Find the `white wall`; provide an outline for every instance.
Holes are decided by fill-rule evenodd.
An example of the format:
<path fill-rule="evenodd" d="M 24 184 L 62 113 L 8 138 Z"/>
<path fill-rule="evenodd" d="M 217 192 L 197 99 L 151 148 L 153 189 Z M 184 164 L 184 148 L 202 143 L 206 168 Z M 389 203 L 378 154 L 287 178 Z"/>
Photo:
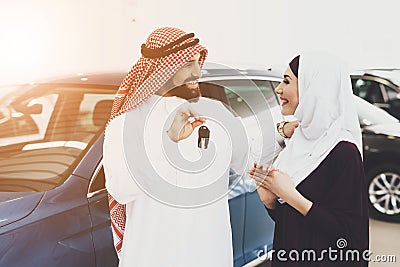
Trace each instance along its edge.
<path fill-rule="evenodd" d="M 246 1 L 230 0 L 205 0 L 201 1 L 177 0 L 49 0 L 0 0 L 0 83 L 28 81 L 41 77 L 88 71 L 127 70 L 139 56 L 140 46 L 151 31 L 157 27 L 169 25 L 179 27 L 189 32 L 194 32 L 209 49 L 209 61 L 217 62 L 236 66 L 275 66 L 282 67 L 295 55 L 306 50 L 322 49 L 330 51 L 345 59 L 351 68 L 384 67 L 400 67 L 399 36 L 399 18 L 400 2 L 395 0 L 352 0 L 323 1 L 319 0 L 250 0 Z"/>

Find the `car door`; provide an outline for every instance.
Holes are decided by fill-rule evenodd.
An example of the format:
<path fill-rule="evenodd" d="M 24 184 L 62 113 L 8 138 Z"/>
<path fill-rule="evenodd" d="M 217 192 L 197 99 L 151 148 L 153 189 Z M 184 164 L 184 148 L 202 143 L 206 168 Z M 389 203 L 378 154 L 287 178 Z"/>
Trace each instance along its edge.
<path fill-rule="evenodd" d="M 400 93 L 398 89 L 395 89 L 387 85 L 383 85 L 386 93 L 387 103 L 388 103 L 388 107 L 387 111 L 392 115 L 397 118 L 400 119 Z"/>
<path fill-rule="evenodd" d="M 229 173 L 229 193 L 228 197 L 229 201 L 230 218 L 232 234 L 234 266 L 242 266 L 246 263 L 243 254 L 243 247 L 245 212 L 245 196 L 246 190 L 243 190 L 243 187 L 241 183 L 241 176 L 237 174 L 231 169 Z M 225 90 L 225 86 L 219 81 L 209 81 L 200 83 L 200 89 L 203 97 L 206 97 L 218 100 L 225 104 L 228 109 L 230 109 L 228 99 Z"/>
<path fill-rule="evenodd" d="M 47 138 L 45 133 L 57 125 L 50 122 L 55 117 L 64 118 L 68 115 L 75 115 L 80 112 L 76 105 L 63 108 L 57 106 L 58 100 L 70 96 L 63 90 L 53 92 L 51 87 L 42 88 L 38 87 L 28 92 L 13 107 L 16 111 L 29 116 L 35 124 L 36 133 L 32 136 L 32 132 L 26 132 L 26 138 L 22 134 L 20 140 L 12 140 L 11 144 L 1 147 L 2 161 L 0 171 L 0 180 L 5 186 L 1 186 L 1 192 L 21 192 L 21 196 L 1 203 L 3 207 L 13 203 L 15 208 L 23 210 L 34 205 L 32 211 L 14 222 L 4 225 L 0 230 L 0 266 L 95 266 L 94 250 L 91 233 L 91 224 L 86 193 L 89 180 L 72 174 L 72 170 L 77 166 L 85 154 L 88 147 L 79 139 L 73 138 L 61 140 Z M 42 198 L 35 203 L 31 203 L 33 199 L 22 193 L 34 191 L 33 195 L 42 194 Z M 41 109 L 31 110 L 35 105 L 40 105 Z M 72 126 L 63 129 L 64 132 L 70 132 Z M 9 206 L 10 212 L 14 206 Z"/>
<path fill-rule="evenodd" d="M 371 77 L 372 78 L 366 77 L 359 77 L 355 76 L 353 77 L 352 78 L 352 85 L 353 93 L 374 105 L 384 109 L 388 109 L 388 104 L 385 102 L 383 88 L 382 88 L 380 83 L 376 81 Z"/>
<path fill-rule="evenodd" d="M 263 143 L 272 147 L 275 141 L 274 136 L 269 135 L 274 132 L 274 121 L 280 119 L 280 110 L 273 89 L 272 82 L 261 79 L 245 79 L 242 77 L 233 77 L 231 78 L 210 80 L 200 85 L 203 96 L 214 98 L 219 100 L 227 104 L 229 108 L 241 118 L 244 125 L 248 131 L 250 142 L 253 146 L 252 149 L 257 149 Z M 269 217 L 259 197 L 255 187 L 251 185 L 251 181 L 240 175 L 233 173 L 231 169 L 230 178 L 229 203 L 232 232 L 234 256 L 234 266 L 241 266 L 257 258 L 258 252 L 266 247 L 271 247 L 272 243 L 274 223 Z M 267 129 L 262 129 L 262 132 L 258 131 L 259 121 L 264 121 L 263 125 L 268 125 Z M 221 87 L 225 93 L 221 95 Z M 268 131 L 265 135 L 260 133 L 265 133 L 264 130 Z"/>
<path fill-rule="evenodd" d="M 102 161 L 102 146 L 105 134 L 101 134 L 93 145 L 81 164 L 74 172 L 78 175 L 90 179 L 86 194 L 89 209 L 91 224 L 91 232 L 94 250 L 96 266 L 100 267 L 103 266 L 118 266 L 118 259 L 113 244 L 108 203 L 108 195 L 105 186 L 105 179 Z M 114 90 L 93 90 L 86 91 L 82 98 L 78 120 L 78 128 L 73 132 L 73 136 L 83 139 L 91 137 L 93 133 L 103 129 L 111 111 L 114 95 Z"/>
<path fill-rule="evenodd" d="M 110 216 L 109 211 L 107 190 L 105 188 L 105 179 L 102 161 L 100 161 L 97 166 L 91 178 L 87 195 L 92 225 L 92 235 L 95 252 L 96 264 L 97 267 L 107 267 L 118 266 L 118 258 L 113 245 L 113 240 L 110 222 Z"/>
<path fill-rule="evenodd" d="M 228 93 L 228 99 L 232 108 L 245 120 L 250 112 L 259 115 L 263 122 L 267 127 L 267 133 L 263 132 L 262 137 L 249 135 L 253 140 L 251 151 L 261 145 L 273 148 L 275 141 L 275 137 L 268 134 L 275 131 L 274 126 L 276 121 L 280 120 L 280 110 L 272 83 L 267 80 L 259 80 L 253 79 L 251 83 L 240 81 L 235 82 L 235 91 L 239 94 L 234 94 Z M 253 261 L 272 247 L 274 223 L 268 214 L 263 204 L 260 199 L 255 187 L 248 184 L 246 188 L 245 201 L 245 214 L 243 242 L 243 253 L 246 263 Z M 245 107 L 245 99 L 250 103 L 258 103 L 255 105 Z M 259 100 L 260 97 L 258 91 L 262 93 L 264 99 Z M 269 155 L 263 160 L 269 160 L 273 155 Z M 269 112 L 268 116 L 261 116 L 265 112 Z M 232 93 L 233 86 L 231 84 L 230 89 Z M 264 121 L 269 118 L 272 121 Z M 254 126 L 249 123 L 249 127 Z M 274 155 L 276 151 L 272 151 Z M 247 183 L 250 180 L 246 179 Z"/>
<path fill-rule="evenodd" d="M 77 195 L 74 199 L 78 199 L 78 190 L 80 205 L 79 204 L 80 213 L 76 207 L 74 213 L 77 218 L 79 216 L 86 221 L 75 226 L 82 231 L 75 236 L 67 238 L 65 247 L 90 248 L 86 257 L 80 256 L 79 262 L 77 257 L 73 257 L 71 252 L 67 253 L 63 256 L 63 260 L 72 259 L 79 263 L 73 265 L 88 266 L 117 266 L 118 262 L 113 247 L 109 217 L 107 197 L 104 186 L 104 174 L 101 178 L 101 165 L 98 165 L 102 156 L 102 141 L 103 135 L 100 135 L 109 116 L 114 96 L 115 90 L 111 88 L 103 88 L 103 86 L 92 86 L 78 85 L 74 86 L 58 85 L 56 91 L 62 91 L 65 93 L 59 99 L 58 105 L 55 111 L 56 116 L 50 120 L 51 131 L 47 130 L 47 135 L 56 140 L 71 140 L 75 146 L 85 145 L 89 145 L 90 149 L 81 161 L 78 167 L 73 172 L 73 177 L 77 177 L 79 181 L 87 181 L 79 186 L 79 190 L 74 187 L 74 194 L 64 191 L 64 195 L 68 196 Z"/>
<path fill-rule="evenodd" d="M 230 218 L 232 234 L 233 251 L 234 261 L 234 266 L 241 266 L 245 264 L 245 259 L 243 253 L 244 227 L 245 229 L 245 208 L 246 194 L 246 190 L 242 190 L 246 187 L 242 186 L 241 176 L 237 174 L 231 169 L 229 180 L 230 180 L 229 187 L 229 202 Z"/>

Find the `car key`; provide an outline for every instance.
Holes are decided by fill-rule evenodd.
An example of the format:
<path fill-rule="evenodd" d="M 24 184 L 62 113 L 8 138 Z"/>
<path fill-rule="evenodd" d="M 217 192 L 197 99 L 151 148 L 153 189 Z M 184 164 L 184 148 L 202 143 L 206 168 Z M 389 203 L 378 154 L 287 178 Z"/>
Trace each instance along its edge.
<path fill-rule="evenodd" d="M 203 125 L 203 126 L 200 127 L 198 131 L 198 148 L 208 149 L 207 148 L 209 143 L 210 131 L 207 127 Z"/>

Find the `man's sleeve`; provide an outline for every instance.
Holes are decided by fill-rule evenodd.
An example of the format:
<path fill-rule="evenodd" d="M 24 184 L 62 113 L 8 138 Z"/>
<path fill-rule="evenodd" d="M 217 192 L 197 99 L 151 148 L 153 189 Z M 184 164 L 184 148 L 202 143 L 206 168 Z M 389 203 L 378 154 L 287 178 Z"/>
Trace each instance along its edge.
<path fill-rule="evenodd" d="M 259 129 L 247 129 L 241 118 L 232 116 L 231 122 L 229 123 L 230 129 L 229 133 L 232 141 L 232 152 L 231 167 L 236 173 L 244 175 L 246 178 L 248 169 L 253 167 L 254 162 L 262 164 L 271 164 L 275 158 L 282 149 L 281 145 L 276 141 L 274 133 L 268 128 L 262 127 Z M 255 130 L 260 132 L 260 134 L 256 136 L 253 135 Z"/>
<path fill-rule="evenodd" d="M 230 125 L 230 129 L 229 133 L 231 138 L 232 144 L 232 154 L 231 163 L 230 167 L 238 174 L 242 175 L 246 174 L 249 167 L 252 163 L 250 157 L 250 151 L 249 140 L 243 125 L 240 117 L 234 117 L 232 114 L 232 119 Z"/>
<path fill-rule="evenodd" d="M 106 180 L 106 188 L 116 201 L 121 204 L 125 204 L 134 200 L 142 192 L 135 182 L 125 161 L 123 149 L 123 131 L 124 127 L 123 124 L 124 118 L 120 116 L 111 121 L 106 130 L 103 148 L 103 163 Z"/>

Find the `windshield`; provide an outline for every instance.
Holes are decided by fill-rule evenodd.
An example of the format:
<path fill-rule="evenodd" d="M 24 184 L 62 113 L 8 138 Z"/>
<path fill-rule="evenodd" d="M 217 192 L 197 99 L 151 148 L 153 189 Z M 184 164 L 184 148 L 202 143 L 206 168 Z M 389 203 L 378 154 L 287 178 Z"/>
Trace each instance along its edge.
<path fill-rule="evenodd" d="M 358 116 L 360 123 L 362 126 L 366 126 L 378 124 L 385 124 L 398 122 L 398 120 L 382 109 L 377 107 L 362 99 L 360 97 L 354 96 L 355 99 Z"/>
<path fill-rule="evenodd" d="M 43 191 L 51 189 L 64 182 L 84 154 L 88 147 L 104 129 L 105 123 L 109 116 L 116 88 L 95 86 L 50 84 L 44 84 L 20 88 L 14 87 L 17 91 L 10 90 L 2 92 L 0 102 L 0 191 L 16 192 L 27 191 Z"/>

